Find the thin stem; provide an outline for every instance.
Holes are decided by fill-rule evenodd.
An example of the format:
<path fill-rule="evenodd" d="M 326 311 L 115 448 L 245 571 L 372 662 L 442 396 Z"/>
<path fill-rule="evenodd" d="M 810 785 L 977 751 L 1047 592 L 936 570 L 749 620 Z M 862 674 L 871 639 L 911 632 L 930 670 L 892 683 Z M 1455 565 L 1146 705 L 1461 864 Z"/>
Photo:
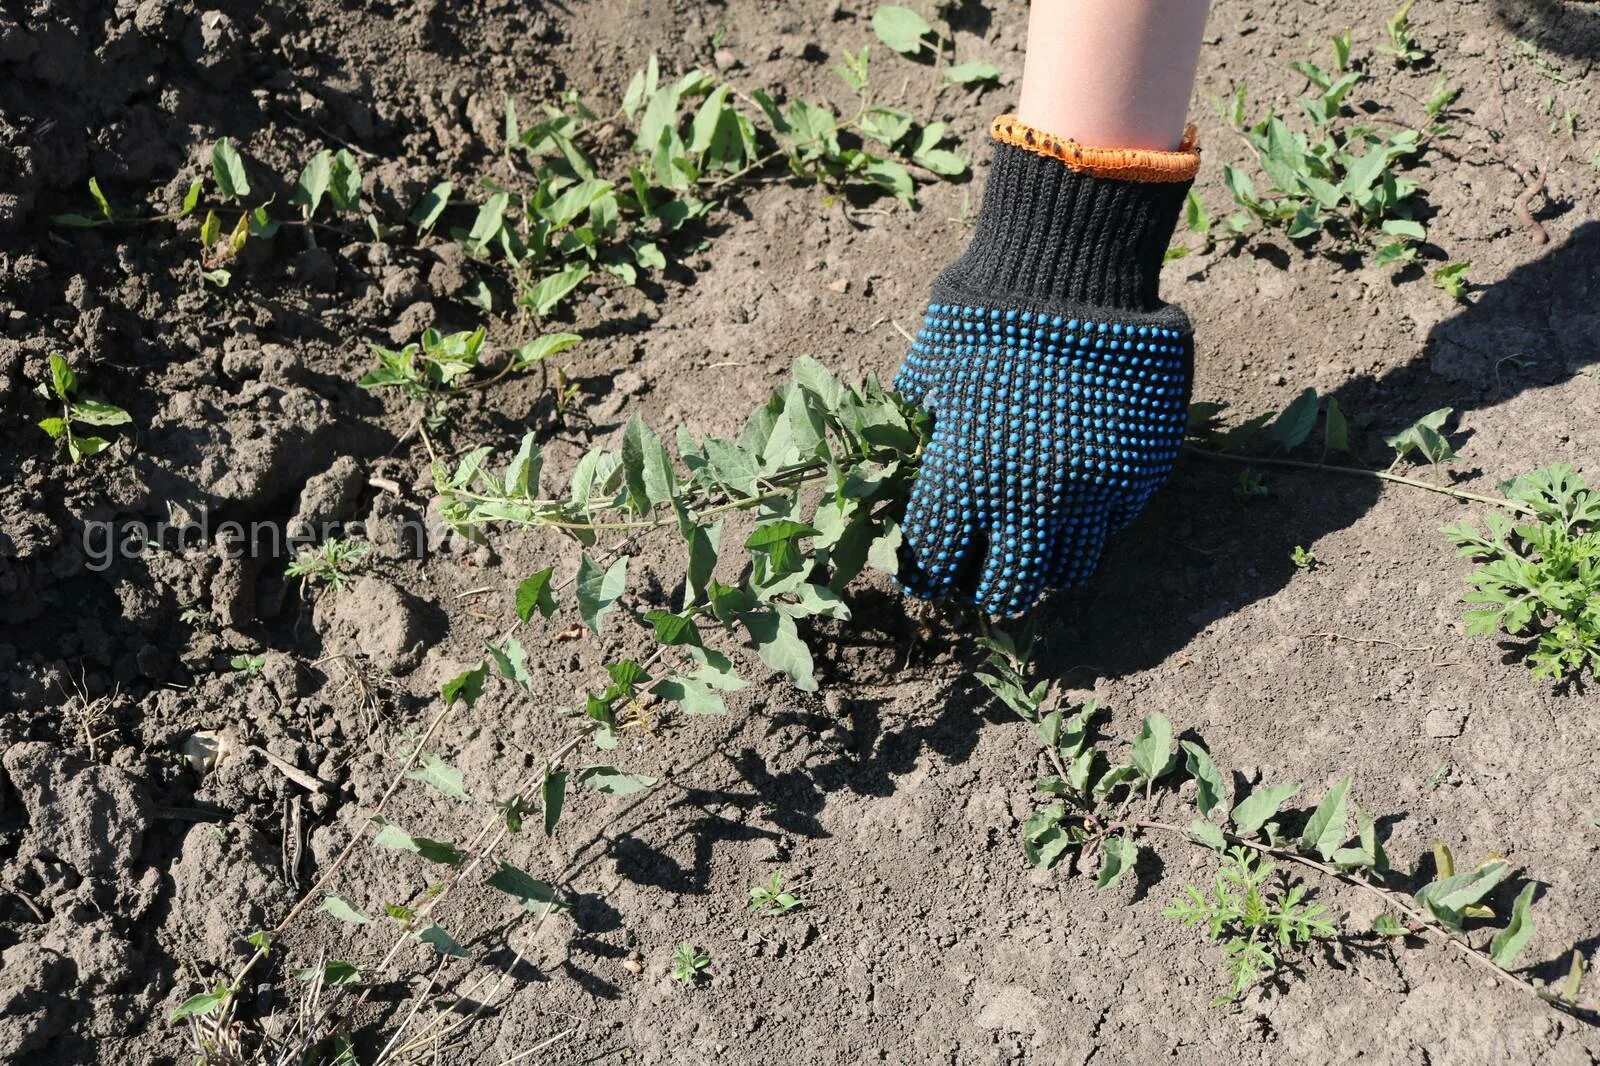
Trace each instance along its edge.
<path fill-rule="evenodd" d="M 1512 500 L 1479 494 L 1446 485 L 1437 484 L 1385 471 L 1283 458 L 1255 457 L 1213 450 L 1185 444 L 1183 452 L 1207 458 L 1249 465 L 1260 465 L 1323 471 L 1385 481 L 1450 496 L 1458 499 L 1491 505 L 1522 514 L 1533 516 L 1537 513 L 1529 506 Z"/>

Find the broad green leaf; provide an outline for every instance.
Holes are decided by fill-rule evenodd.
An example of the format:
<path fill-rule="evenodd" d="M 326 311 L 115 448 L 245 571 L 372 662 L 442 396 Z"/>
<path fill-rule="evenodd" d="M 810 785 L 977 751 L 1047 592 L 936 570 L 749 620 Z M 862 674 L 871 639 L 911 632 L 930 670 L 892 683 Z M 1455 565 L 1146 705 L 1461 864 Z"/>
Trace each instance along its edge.
<path fill-rule="evenodd" d="M 1196 841 L 1214 849 L 1219 852 L 1225 849 L 1226 841 L 1223 831 L 1214 824 L 1197 818 L 1189 826 L 1188 835 Z"/>
<path fill-rule="evenodd" d="M 985 62 L 975 61 L 951 66 L 944 73 L 945 80 L 954 84 L 966 85 L 990 82 L 998 83 L 1001 78 L 1001 71 L 993 65 Z"/>
<path fill-rule="evenodd" d="M 1409 935 L 1409 930 L 1397 917 L 1390 913 L 1382 912 L 1373 920 L 1371 930 L 1378 935 L 1391 938 L 1402 937 Z"/>
<path fill-rule="evenodd" d="M 297 971 L 296 978 L 303 982 L 311 982 L 320 979 L 325 986 L 334 987 L 359 983 L 362 979 L 362 973 L 355 964 L 338 960 L 328 960 L 321 970 L 311 967 Z"/>
<path fill-rule="evenodd" d="M 215 142 L 212 149 L 212 160 L 213 174 L 222 196 L 226 200 L 242 199 L 250 194 L 251 188 L 242 158 L 230 139 L 224 138 Z"/>
<path fill-rule="evenodd" d="M 1265 787 L 1253 793 L 1233 808 L 1229 817 L 1241 835 L 1250 835 L 1257 832 L 1275 815 L 1287 801 L 1297 795 L 1301 788 L 1299 784 L 1292 783 Z"/>
<path fill-rule="evenodd" d="M 1331 860 L 1335 852 L 1344 841 L 1347 835 L 1348 817 L 1346 802 L 1352 778 L 1347 776 L 1331 787 L 1311 816 L 1306 825 L 1299 843 L 1302 850 L 1315 851 L 1325 860 Z"/>
<path fill-rule="evenodd" d="M 488 665 L 481 661 L 477 666 L 462 673 L 441 687 L 441 696 L 447 708 L 452 706 L 458 699 L 466 704 L 469 709 L 474 705 L 483 692 L 488 673 Z"/>
<path fill-rule="evenodd" d="M 88 181 L 89 190 L 92 196 L 100 210 L 103 217 L 108 220 L 113 219 L 113 211 L 96 178 L 91 176 Z"/>
<path fill-rule="evenodd" d="M 1262 430 L 1262 438 L 1286 451 L 1292 449 L 1306 440 L 1315 427 L 1319 405 L 1319 398 L 1315 388 L 1307 388 L 1269 425 Z"/>
<path fill-rule="evenodd" d="M 480 251 L 498 236 L 504 225 L 505 213 L 509 204 L 509 194 L 502 192 L 495 193 L 480 207 L 467 237 L 468 245 Z"/>
<path fill-rule="evenodd" d="M 577 779 L 579 783 L 590 789 L 611 795 L 624 796 L 632 795 L 649 789 L 657 783 L 657 779 L 649 776 L 629 773 L 608 765 L 587 766 L 578 772 Z"/>
<path fill-rule="evenodd" d="M 37 425 L 53 438 L 60 438 L 67 430 L 68 424 L 65 419 L 58 417 L 49 417 L 39 421 Z"/>
<path fill-rule="evenodd" d="M 302 170 L 291 196 L 291 204 L 301 207 L 303 216 L 308 219 L 314 216 L 328 190 L 332 175 L 333 161 L 332 153 L 325 149 L 315 154 Z"/>
<path fill-rule="evenodd" d="M 361 174 L 358 162 L 349 150 L 341 148 L 334 156 L 328 192 L 337 210 L 344 211 L 357 211 L 360 206 L 361 184 Z"/>
<path fill-rule="evenodd" d="M 542 318 L 554 312 L 562 301 L 589 276 L 590 270 L 587 264 L 579 263 L 543 278 L 524 293 L 520 301 L 523 305 L 532 309 L 535 315 Z"/>
<path fill-rule="evenodd" d="M 212 991 L 195 995 L 188 998 L 174 1010 L 169 1019 L 170 1022 L 177 1022 L 192 1017 L 200 1017 L 209 1015 L 225 1002 L 230 994 L 229 986 L 219 983 Z"/>
<path fill-rule="evenodd" d="M 370 918 L 361 912 L 348 901 L 342 897 L 332 893 L 326 893 L 319 905 L 318 909 L 345 923 L 359 925 L 370 923 Z"/>
<path fill-rule="evenodd" d="M 102 438 L 91 436 L 73 436 L 68 439 L 69 454 L 74 464 L 82 459 L 99 453 L 109 447 L 109 442 Z"/>
<path fill-rule="evenodd" d="M 1474 869 L 1446 877 L 1425 886 L 1415 894 L 1416 902 L 1427 910 L 1432 917 L 1451 928 L 1459 928 L 1466 915 L 1462 912 L 1474 906 L 1510 873 L 1510 866 L 1502 860 L 1495 860 Z"/>
<path fill-rule="evenodd" d="M 580 335 L 566 332 L 543 335 L 515 349 L 513 355 L 515 368 L 519 370 L 533 366 L 547 358 L 570 348 L 582 340 Z"/>
<path fill-rule="evenodd" d="M 520 621 L 527 622 L 536 609 L 544 618 L 551 618 L 557 607 L 551 588 L 554 567 L 548 567 L 525 578 L 517 587 L 515 601 L 515 611 Z"/>
<path fill-rule="evenodd" d="M 421 200 L 408 219 L 421 233 L 426 234 L 430 232 L 448 205 L 454 190 L 454 182 L 444 181 L 434 186 Z"/>
<path fill-rule="evenodd" d="M 1176 758 L 1173 749 L 1173 732 L 1171 722 L 1162 714 L 1157 712 L 1148 716 L 1143 720 L 1139 734 L 1133 743 L 1133 764 L 1147 782 L 1155 782 L 1175 766 Z"/>
<path fill-rule="evenodd" d="M 617 600 L 626 590 L 628 556 L 619 557 L 609 568 L 602 571 L 589 557 L 587 553 L 582 553 L 576 583 L 576 595 L 580 616 L 588 627 L 597 635 L 602 633 L 605 616 L 614 609 Z"/>
<path fill-rule="evenodd" d="M 720 521 L 709 527 L 696 525 L 691 531 L 688 541 L 688 561 L 684 594 L 684 609 L 704 603 L 707 597 L 707 590 L 718 559 L 722 524 Z"/>
<path fill-rule="evenodd" d="M 702 642 L 698 629 L 692 617 L 664 610 L 652 610 L 645 613 L 646 620 L 652 624 L 654 638 L 658 643 L 669 646 L 698 645 Z"/>
<path fill-rule="evenodd" d="M 126 424 L 132 420 L 128 412 L 120 407 L 99 400 L 76 400 L 70 406 L 70 416 L 72 421 L 95 426 L 104 426 Z"/>
<path fill-rule="evenodd" d="M 49 360 L 52 376 L 52 387 L 58 399 L 65 403 L 69 401 L 77 386 L 77 376 L 65 359 L 58 354 L 50 353 Z"/>
<path fill-rule="evenodd" d="M 1115 886 L 1136 864 L 1139 846 L 1131 839 L 1124 835 L 1108 837 L 1101 845 L 1102 860 L 1097 881 L 1097 887 L 1102 890 Z"/>
<path fill-rule="evenodd" d="M 413 853 L 438 864 L 456 866 L 464 857 L 456 845 L 423 837 L 415 837 L 407 833 L 384 816 L 373 816 L 372 821 L 381 828 L 374 838 L 374 843 L 384 847 Z"/>
<path fill-rule="evenodd" d="M 1389 219 L 1382 222 L 1380 227 L 1383 233 L 1409 239 L 1420 240 L 1425 239 L 1426 233 L 1422 225 L 1414 221 L 1403 219 Z"/>
<path fill-rule="evenodd" d="M 1182 741 L 1181 746 L 1185 753 L 1187 772 L 1194 778 L 1197 788 L 1196 804 L 1202 815 L 1207 816 L 1227 795 L 1226 783 L 1207 751 L 1192 741 Z"/>
<path fill-rule="evenodd" d="M 512 897 L 525 910 L 547 914 L 567 910 L 568 906 L 561 901 L 552 885 L 536 879 L 509 863 L 502 860 L 496 873 L 488 877 L 488 884 Z"/>
<path fill-rule="evenodd" d="M 932 33 L 933 29 L 924 18 L 911 9 L 896 5 L 888 5 L 877 8 L 872 19 L 872 28 L 880 40 L 893 50 L 902 54 L 916 54 L 926 47 L 925 36 Z"/>
<path fill-rule="evenodd" d="M 814 665 L 810 650 L 800 638 L 794 621 L 787 615 L 773 611 L 743 612 L 738 615 L 755 642 L 758 655 L 768 666 L 789 676 L 798 689 L 804 691 L 817 691 L 817 683 L 814 676 Z"/>
<path fill-rule="evenodd" d="M 1527 944 L 1535 929 L 1535 922 L 1530 910 L 1536 888 L 1535 883 L 1526 884 L 1513 903 L 1512 913 L 1508 925 L 1496 933 L 1490 943 L 1490 955 L 1496 965 L 1503 969 L 1510 969 Z"/>
<path fill-rule="evenodd" d="M 434 948 L 437 953 L 444 956 L 456 958 L 468 958 L 468 952 L 438 924 L 431 924 L 416 934 L 420 941 Z M 337 1062 L 332 1066 L 340 1066 Z"/>
<path fill-rule="evenodd" d="M 723 675 L 713 671 L 702 669 L 690 675 L 672 675 L 658 683 L 653 690 L 659 697 L 676 702 L 685 714 L 698 715 L 722 715 L 728 712 L 723 698 L 716 692 L 716 687 L 743 687 L 722 685 Z M 720 683 L 716 686 L 706 680 L 708 676 Z"/>
<path fill-rule="evenodd" d="M 423 753 L 420 760 L 421 766 L 406 775 L 408 779 L 423 782 L 443 794 L 453 799 L 464 801 L 471 799 L 463 786 L 463 779 L 460 771 L 450 765 L 433 753 Z"/>
<path fill-rule="evenodd" d="M 547 771 L 541 782 L 541 793 L 544 830 L 547 836 L 553 835 L 564 806 L 568 776 L 567 771 Z"/>
<path fill-rule="evenodd" d="M 1336 398 L 1330 396 L 1327 403 L 1325 427 L 1325 442 L 1328 451 L 1349 452 L 1348 426 L 1345 417 Z"/>

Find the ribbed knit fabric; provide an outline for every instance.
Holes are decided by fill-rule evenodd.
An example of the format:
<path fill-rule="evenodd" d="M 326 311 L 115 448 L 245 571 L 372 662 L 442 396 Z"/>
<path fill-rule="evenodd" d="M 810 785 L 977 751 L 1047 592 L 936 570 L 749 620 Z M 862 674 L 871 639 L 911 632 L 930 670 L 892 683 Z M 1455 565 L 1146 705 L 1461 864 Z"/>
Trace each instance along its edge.
<path fill-rule="evenodd" d="M 1028 609 L 1047 587 L 1080 587 L 1094 573 L 1106 539 L 1132 519 L 1169 474 L 1184 432 L 1192 371 L 1192 336 L 1187 316 L 1158 298 L 1160 266 L 1190 182 L 1186 180 L 1130 181 L 1082 172 L 1057 159 L 1007 143 L 999 142 L 974 237 L 966 253 L 937 278 L 922 327 L 895 381 L 896 389 L 932 412 L 935 428 L 904 521 L 900 584 L 915 596 L 967 599 L 994 615 L 1013 615 Z"/>

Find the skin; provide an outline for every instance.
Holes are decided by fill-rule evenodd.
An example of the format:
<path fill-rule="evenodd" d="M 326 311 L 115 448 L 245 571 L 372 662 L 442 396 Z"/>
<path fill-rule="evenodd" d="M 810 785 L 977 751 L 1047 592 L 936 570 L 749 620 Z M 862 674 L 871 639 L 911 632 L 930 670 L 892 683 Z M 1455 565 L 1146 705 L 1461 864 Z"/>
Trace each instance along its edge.
<path fill-rule="evenodd" d="M 1096 147 L 1171 150 L 1178 147 L 1185 129 L 1209 0 L 1032 0 L 1018 118 L 1040 130 Z"/>

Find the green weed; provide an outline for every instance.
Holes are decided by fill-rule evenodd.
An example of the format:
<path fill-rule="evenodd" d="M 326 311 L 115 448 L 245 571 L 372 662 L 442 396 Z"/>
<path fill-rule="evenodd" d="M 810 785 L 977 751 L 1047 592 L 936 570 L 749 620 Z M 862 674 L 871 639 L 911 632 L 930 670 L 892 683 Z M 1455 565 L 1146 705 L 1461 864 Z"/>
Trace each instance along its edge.
<path fill-rule="evenodd" d="M 785 889 L 781 871 L 774 871 L 766 881 L 752 886 L 749 890 L 749 909 L 755 913 L 779 916 L 806 906 L 808 901 L 795 895 Z"/>
<path fill-rule="evenodd" d="M 1417 182 L 1401 176 L 1398 169 L 1419 154 L 1423 135 L 1415 129 L 1385 132 L 1356 121 L 1346 102 L 1350 91 L 1366 77 L 1358 68 L 1328 73 L 1309 61 L 1291 64 L 1315 90 L 1298 98 L 1310 131 L 1296 131 L 1272 110 L 1252 123 L 1246 115 L 1246 86 L 1239 85 L 1222 111 L 1253 151 L 1267 185 L 1259 192 L 1254 180 L 1241 169 L 1224 163 L 1224 180 L 1242 212 L 1229 217 L 1224 224 L 1232 233 L 1245 233 L 1254 223 L 1283 230 L 1291 240 L 1306 240 L 1328 234 L 1348 247 L 1371 249 L 1378 264 L 1399 264 L 1416 258 L 1414 243 L 1425 238 L 1425 228 L 1413 218 Z"/>
<path fill-rule="evenodd" d="M 229 665 L 232 670 L 251 676 L 258 674 L 265 666 L 265 658 L 259 655 L 239 654 L 230 658 Z"/>
<path fill-rule="evenodd" d="M 344 538 L 330 538 L 318 546 L 301 548 L 296 557 L 286 568 L 286 577 L 300 578 L 307 587 L 325 586 L 334 593 L 342 592 L 353 574 L 363 563 L 371 548 L 371 542 Z"/>
<path fill-rule="evenodd" d="M 1440 289 L 1457 302 L 1464 302 L 1469 283 L 1465 273 L 1472 265 L 1470 261 L 1465 261 L 1446 264 L 1434 270 L 1432 276 L 1434 286 Z"/>
<path fill-rule="evenodd" d="M 1398 67 L 1409 67 L 1417 65 L 1428 59 L 1428 53 L 1423 50 L 1412 35 L 1409 16 L 1416 0 L 1406 0 L 1385 23 L 1386 43 L 1379 46 L 1380 51 L 1391 56 Z"/>
<path fill-rule="evenodd" d="M 1291 560 L 1298 569 L 1305 570 L 1311 570 L 1319 563 L 1314 550 L 1296 545 L 1291 554 Z"/>
<path fill-rule="evenodd" d="M 1282 952 L 1309 944 L 1313 939 L 1334 937 L 1336 930 L 1323 905 L 1305 902 L 1306 888 L 1299 883 L 1285 887 L 1272 884 L 1277 867 L 1242 847 L 1228 848 L 1209 894 L 1192 885 L 1183 886 L 1183 894 L 1167 905 L 1163 914 L 1188 926 L 1203 926 L 1209 938 L 1222 944 L 1228 978 L 1228 993 L 1212 1001 L 1214 1005 L 1237 1001 L 1247 990 L 1271 976 L 1278 968 Z"/>
<path fill-rule="evenodd" d="M 36 391 L 42 398 L 55 400 L 60 405 L 61 415 L 44 418 L 38 424 L 51 438 L 64 441 L 69 457 L 74 464 L 109 447 L 110 442 L 100 437 L 75 433 L 73 423 L 97 427 L 130 424 L 132 416 L 124 409 L 102 401 L 80 397 L 78 393 L 78 378 L 66 360 L 58 354 L 50 353 L 51 380 L 40 384 Z"/>
<path fill-rule="evenodd" d="M 706 951 L 689 941 L 683 941 L 676 946 L 670 969 L 670 976 L 684 986 L 691 986 L 698 982 L 703 973 L 711 965 L 711 957 Z"/>
<path fill-rule="evenodd" d="M 1600 677 L 1600 529 L 1600 497 L 1569 467 L 1557 464 L 1501 485 L 1504 495 L 1529 509 L 1526 521 L 1516 522 L 1499 511 L 1485 514 L 1485 533 L 1468 522 L 1443 530 L 1460 555 L 1480 562 L 1468 579 L 1466 631 L 1471 637 L 1504 634 L 1527 645 L 1527 661 L 1535 677 L 1560 681 L 1585 672 Z"/>

